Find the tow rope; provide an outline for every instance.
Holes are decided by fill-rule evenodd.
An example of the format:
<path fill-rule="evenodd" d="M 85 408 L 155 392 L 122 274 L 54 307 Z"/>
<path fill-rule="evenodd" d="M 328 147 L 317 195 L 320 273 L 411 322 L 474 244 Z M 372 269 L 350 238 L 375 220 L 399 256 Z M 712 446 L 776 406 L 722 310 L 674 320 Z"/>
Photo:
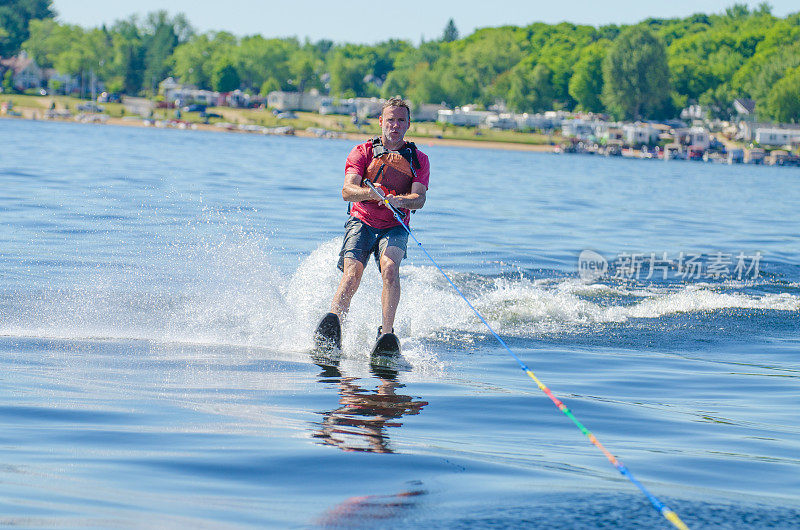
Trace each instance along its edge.
<path fill-rule="evenodd" d="M 483 316 L 472 304 L 422 245 L 411 230 L 403 221 L 403 217 L 397 209 L 391 205 L 384 195 L 379 192 L 370 180 L 364 178 L 364 183 L 377 195 L 385 206 L 391 210 L 395 218 L 404 228 L 420 248 L 477 316 L 506 351 L 516 360 L 520 367 L 537 385 L 539 389 L 547 395 L 560 411 L 564 413 L 593 444 L 600 449 L 613 466 L 645 495 L 656 510 L 679 530 L 688 530 L 687 526 L 672 509 L 663 503 L 635 478 L 625 465 L 604 447 L 591 431 L 590 431 L 576 418 L 568 407 L 552 393 L 550 389 L 540 381 L 534 373 L 507 345 L 503 339 L 497 334 Z"/>

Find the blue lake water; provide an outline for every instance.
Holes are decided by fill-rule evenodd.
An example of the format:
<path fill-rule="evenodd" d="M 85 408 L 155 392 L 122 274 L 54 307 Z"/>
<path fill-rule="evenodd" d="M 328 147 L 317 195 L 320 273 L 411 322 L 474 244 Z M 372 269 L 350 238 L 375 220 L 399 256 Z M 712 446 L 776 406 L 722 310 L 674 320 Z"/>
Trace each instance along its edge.
<path fill-rule="evenodd" d="M 345 324 L 341 362 L 316 364 L 309 354 L 311 331 L 327 308 L 339 277 L 335 264 L 346 214 L 340 191 L 349 141 L 0 120 L 0 526 L 47 528 L 241 527 L 530 528 L 669 528 L 669 524 L 520 370 L 412 241 L 402 271 L 403 296 L 396 325 L 407 363 L 394 371 L 373 369 L 368 354 L 379 320 L 379 276 L 371 263 Z M 416 235 L 514 351 L 636 477 L 693 528 L 796 528 L 800 526 L 800 175 L 798 169 L 629 160 L 434 146 L 419 142 L 433 163 L 428 202 L 411 222 Z M 608 272 L 600 277 L 579 276 L 579 257 L 584 249 L 598 253 Z"/>

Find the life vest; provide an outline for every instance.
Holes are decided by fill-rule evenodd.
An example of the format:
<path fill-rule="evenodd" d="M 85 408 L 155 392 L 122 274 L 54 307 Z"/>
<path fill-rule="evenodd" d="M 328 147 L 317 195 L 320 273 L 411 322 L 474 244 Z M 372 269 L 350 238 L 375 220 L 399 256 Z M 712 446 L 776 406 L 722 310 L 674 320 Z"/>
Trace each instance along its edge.
<path fill-rule="evenodd" d="M 406 142 L 399 151 L 391 151 L 382 146 L 381 137 L 371 139 L 373 158 L 366 170 L 365 178 L 376 184 L 380 184 L 385 190 L 394 195 L 404 195 L 410 193 L 413 180 L 416 175 L 416 170 L 421 167 L 417 155 L 417 148 L 413 142 Z"/>

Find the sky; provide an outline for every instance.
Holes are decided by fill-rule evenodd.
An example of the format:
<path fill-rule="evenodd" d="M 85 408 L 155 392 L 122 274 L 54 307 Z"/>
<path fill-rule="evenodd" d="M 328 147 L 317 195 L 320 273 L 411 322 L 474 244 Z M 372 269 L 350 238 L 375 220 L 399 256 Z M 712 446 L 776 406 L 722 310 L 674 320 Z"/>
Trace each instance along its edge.
<path fill-rule="evenodd" d="M 85 27 L 96 27 L 138 14 L 141 18 L 146 13 L 163 9 L 171 14 L 184 13 L 197 32 L 227 31 L 239 36 L 259 34 L 265 37 L 284 37 L 293 36 L 314 41 L 325 39 L 341 42 L 373 44 L 393 37 L 414 42 L 439 38 L 448 20 L 453 18 L 461 36 L 470 35 L 476 28 L 509 25 L 523 26 L 535 22 L 555 23 L 566 21 L 578 24 L 598 25 L 635 23 L 649 17 L 669 18 L 686 16 L 700 12 L 709 14 L 720 13 L 735 3 L 745 3 L 754 8 L 762 1 L 738 0 L 665 0 L 653 2 L 638 0 L 576 0 L 572 1 L 508 0 L 488 0 L 482 3 L 471 0 L 407 0 L 390 4 L 384 1 L 314 0 L 275 1 L 271 0 L 138 0 L 134 2 L 111 0 L 53 0 L 60 21 Z M 800 10 L 800 2 L 796 0 L 770 0 L 773 15 L 782 17 Z"/>

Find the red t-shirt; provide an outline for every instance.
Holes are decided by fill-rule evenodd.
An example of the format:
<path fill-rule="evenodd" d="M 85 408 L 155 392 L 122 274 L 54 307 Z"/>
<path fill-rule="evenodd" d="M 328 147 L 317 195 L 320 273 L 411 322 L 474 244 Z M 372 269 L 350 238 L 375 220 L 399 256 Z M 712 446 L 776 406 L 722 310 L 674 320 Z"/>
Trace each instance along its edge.
<path fill-rule="evenodd" d="M 380 229 L 388 228 L 399 225 L 389 208 L 376 201 L 353 202 L 350 214 L 373 228 Z M 351 151 L 346 160 L 345 174 L 359 174 L 362 178 L 366 176 L 366 171 L 373 158 L 373 153 L 371 141 L 355 146 Z M 430 169 L 429 158 L 417 148 L 417 157 L 420 165 L 419 169 L 414 168 L 415 176 L 411 182 L 419 182 L 428 188 Z M 410 211 L 404 220 L 407 226 L 410 222 Z"/>

